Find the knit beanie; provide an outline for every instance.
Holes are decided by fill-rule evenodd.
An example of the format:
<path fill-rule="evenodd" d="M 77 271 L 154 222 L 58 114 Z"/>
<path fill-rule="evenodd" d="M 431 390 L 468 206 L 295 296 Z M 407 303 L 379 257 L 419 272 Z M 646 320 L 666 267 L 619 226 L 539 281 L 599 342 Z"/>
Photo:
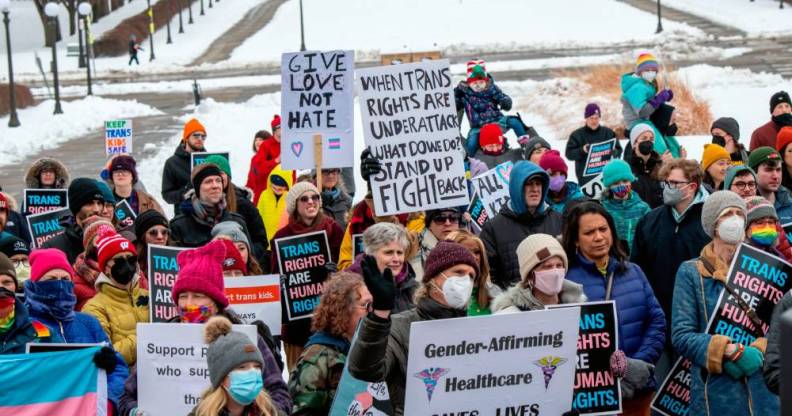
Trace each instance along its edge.
<path fill-rule="evenodd" d="M 774 94 L 773 94 L 770 100 L 770 114 L 775 110 L 776 106 L 782 103 L 786 103 L 792 105 L 792 101 L 789 94 L 784 91 L 780 91 Z"/>
<path fill-rule="evenodd" d="M 529 236 L 522 241 L 518 246 L 516 250 L 521 278 L 523 279 L 538 265 L 551 257 L 556 256 L 560 257 L 563 262 L 565 269 L 568 269 L 568 261 L 567 256 L 563 248 L 556 238 L 546 234 L 537 233 Z"/>
<path fill-rule="evenodd" d="M 183 129 L 182 141 L 186 142 L 191 135 L 196 132 L 202 132 L 206 135 L 206 130 L 202 123 L 200 123 L 197 119 L 193 118 L 186 123 Z"/>
<path fill-rule="evenodd" d="M 759 196 L 752 196 L 754 197 L 745 198 L 746 210 L 746 227 L 753 222 L 762 218 L 771 217 L 778 220 L 778 216 L 774 207 L 766 198 Z"/>
<path fill-rule="evenodd" d="M 83 249 L 86 249 L 91 241 L 97 236 L 115 232 L 115 229 L 111 222 L 105 218 L 97 215 L 92 215 L 84 221 L 83 226 L 83 240 L 82 238 Z"/>
<path fill-rule="evenodd" d="M 649 124 L 645 123 L 639 123 L 634 126 L 630 131 L 630 143 L 633 148 L 637 147 L 636 146 L 636 141 L 639 137 L 639 136 L 645 132 L 650 131 L 654 134 L 654 129 Z"/>
<path fill-rule="evenodd" d="M 504 141 L 502 129 L 498 123 L 488 123 L 481 127 L 479 134 L 479 144 L 482 149 L 487 145 L 503 145 Z"/>
<path fill-rule="evenodd" d="M 743 172 L 750 172 L 756 182 L 756 176 L 754 171 L 749 167 L 745 165 L 733 165 L 727 169 L 726 175 L 724 181 L 723 190 L 730 190 L 732 184 L 735 178 Z"/>
<path fill-rule="evenodd" d="M 177 256 L 177 262 L 179 270 L 172 292 L 172 298 L 177 300 L 180 293 L 187 291 L 202 293 L 213 299 L 220 307 L 224 308 L 228 306 L 229 302 L 224 292 L 224 280 L 222 267 L 226 254 L 225 244 L 221 241 L 216 240 L 210 242 L 203 246 L 195 249 L 181 251 Z"/>
<path fill-rule="evenodd" d="M 8 212 L 9 210 L 9 204 L 6 196 L 1 191 L 0 193 L 0 211 L 4 211 Z"/>
<path fill-rule="evenodd" d="M 29 256 L 30 252 L 29 245 L 23 240 L 16 236 L 6 232 L 4 238 L 0 239 L 0 253 L 2 253 L 9 257 L 9 258 L 15 255 L 22 255 Z"/>
<path fill-rule="evenodd" d="M 276 114 L 273 118 L 270 124 L 271 124 L 271 128 L 273 131 L 281 126 L 281 119 L 280 115 Z"/>
<path fill-rule="evenodd" d="M 792 142 L 792 126 L 783 126 L 777 135 L 776 148 L 779 152 L 784 152 L 785 147 Z"/>
<path fill-rule="evenodd" d="M 58 249 L 50 248 L 46 249 L 37 249 L 32 252 L 30 256 L 29 261 L 31 267 L 30 276 L 31 281 L 36 282 L 48 272 L 54 269 L 61 269 L 67 272 L 73 279 L 74 272 L 66 257 L 65 253 Z"/>
<path fill-rule="evenodd" d="M 103 272 L 108 261 L 118 254 L 126 252 L 135 255 L 137 255 L 134 245 L 128 240 L 117 233 L 114 232 L 110 233 L 97 235 L 96 244 L 99 270 Z"/>
<path fill-rule="evenodd" d="M 584 118 L 588 118 L 594 115 L 598 115 L 599 116 L 601 115 L 601 111 L 599 106 L 595 103 L 590 103 L 586 105 L 584 112 Z"/>
<path fill-rule="evenodd" d="M 321 195 L 320 192 L 314 184 L 306 181 L 295 183 L 292 187 L 288 192 L 286 196 L 286 207 L 287 213 L 291 216 L 295 214 L 298 199 L 305 193 L 311 191 L 315 192 L 317 195 Z M 319 202 L 319 206 L 321 209 L 321 198 Z"/>
<path fill-rule="evenodd" d="M 168 228 L 169 224 L 167 218 L 157 211 L 152 209 L 140 213 L 135 219 L 134 224 L 134 232 L 138 241 L 144 241 L 145 234 L 148 230 L 157 225 L 160 225 Z"/>
<path fill-rule="evenodd" d="M 218 223 L 212 228 L 211 233 L 212 238 L 219 236 L 225 236 L 229 238 L 234 242 L 244 242 L 250 249 L 251 245 L 248 237 L 243 229 L 241 224 L 235 221 L 230 220 Z"/>
<path fill-rule="evenodd" d="M 617 182 L 626 180 L 633 183 L 636 179 L 632 172 L 628 163 L 620 159 L 613 159 L 603 168 L 602 175 L 602 183 L 606 188 Z"/>
<path fill-rule="evenodd" d="M 645 71 L 659 71 L 659 65 L 655 56 L 650 53 L 641 53 L 637 59 L 636 64 L 636 68 L 635 73 L 639 74 Z"/>
<path fill-rule="evenodd" d="M 467 62 L 466 75 L 467 73 L 467 82 L 469 83 L 478 80 L 486 80 L 487 78 L 485 63 L 483 60 L 471 60 Z"/>
<path fill-rule="evenodd" d="M 201 184 L 207 177 L 212 176 L 221 176 L 221 171 L 216 164 L 208 163 L 204 163 L 195 167 L 191 175 L 191 181 L 193 188 L 195 191 L 196 196 L 200 197 L 200 188 Z"/>
<path fill-rule="evenodd" d="M 222 264 L 223 271 L 239 270 L 244 274 L 247 274 L 247 266 L 242 257 L 240 252 L 233 241 L 225 239 L 220 239 L 216 241 L 221 241 L 225 247 L 225 257 Z"/>
<path fill-rule="evenodd" d="M 112 159 L 108 170 L 111 178 L 112 178 L 112 174 L 116 171 L 122 170 L 127 171 L 131 173 L 133 178 L 133 184 L 138 182 L 138 175 L 136 169 L 136 162 L 134 158 L 130 156 L 126 155 L 119 155 Z"/>
<path fill-rule="evenodd" d="M 771 161 L 781 162 L 781 158 L 780 154 L 776 150 L 771 147 L 767 146 L 762 146 L 751 151 L 748 162 L 748 166 L 756 172 L 759 165 L 766 162 Z"/>
<path fill-rule="evenodd" d="M 731 156 L 726 150 L 725 148 L 719 145 L 710 143 L 704 145 L 704 150 L 701 162 L 702 171 L 706 171 L 711 165 L 717 161 L 722 159 L 731 160 Z"/>
<path fill-rule="evenodd" d="M 204 332 L 204 339 L 208 346 L 206 358 L 210 381 L 214 389 L 218 388 L 228 374 L 242 364 L 249 362 L 257 362 L 264 368 L 266 368 L 262 355 L 255 343 L 247 335 L 232 330 L 232 324 L 229 319 L 223 316 L 214 316 L 206 322 Z"/>
<path fill-rule="evenodd" d="M 9 258 L 9 257 L 2 253 L 0 253 L 0 275 L 5 275 L 10 277 L 14 280 L 15 292 L 19 287 L 19 283 L 16 276 L 16 271 L 15 267 L 13 263 Z"/>
<path fill-rule="evenodd" d="M 109 186 L 105 181 L 101 180 L 96 180 L 98 188 L 99 188 L 102 195 L 105 203 L 110 203 L 114 204 L 117 202 L 115 196 Z"/>
<path fill-rule="evenodd" d="M 425 211 L 424 222 L 425 228 L 429 228 L 434 218 L 445 212 L 451 212 L 461 214 L 460 209 L 451 207 L 445 208 L 429 210 Z M 462 220 L 460 215 L 460 221 Z"/>
<path fill-rule="evenodd" d="M 474 280 L 479 274 L 479 266 L 475 258 L 469 250 L 459 243 L 448 241 L 440 241 L 430 252 L 425 261 L 423 278 L 421 282 L 426 283 L 447 269 L 456 265 L 465 264 L 473 267 L 476 272 L 476 276 L 473 276 Z"/>
<path fill-rule="evenodd" d="M 713 192 L 705 201 L 702 208 L 701 219 L 703 229 L 709 237 L 714 238 L 716 225 L 717 221 L 725 210 L 733 207 L 738 208 L 745 212 L 746 208 L 746 202 L 735 193 L 727 190 Z"/>
<path fill-rule="evenodd" d="M 558 172 L 562 172 L 566 178 L 568 175 L 568 167 L 566 163 L 560 154 L 558 150 L 549 150 L 543 154 L 539 161 L 539 165 L 543 170 L 548 171 L 552 170 L 553 173 Z"/>
<path fill-rule="evenodd" d="M 72 214 L 76 215 L 84 205 L 96 200 L 104 202 L 105 198 L 96 180 L 89 178 L 80 177 L 73 180 L 69 186 L 68 191 L 68 196 L 69 208 Z"/>
<path fill-rule="evenodd" d="M 528 154 L 529 154 L 536 150 L 541 148 L 545 148 L 549 150 L 552 149 L 551 145 L 543 138 L 539 136 L 534 136 L 527 141 L 525 146 Z"/>
<path fill-rule="evenodd" d="M 205 159 L 205 163 L 215 164 L 220 170 L 222 172 L 226 174 L 230 180 L 231 176 L 232 178 L 230 165 L 228 159 L 220 155 L 215 154 L 211 155 Z"/>
<path fill-rule="evenodd" d="M 735 141 L 738 141 L 740 137 L 739 125 L 736 119 L 729 117 L 723 117 L 714 121 L 711 127 L 710 131 L 715 128 L 718 128 L 724 131 L 731 136 L 732 136 Z"/>

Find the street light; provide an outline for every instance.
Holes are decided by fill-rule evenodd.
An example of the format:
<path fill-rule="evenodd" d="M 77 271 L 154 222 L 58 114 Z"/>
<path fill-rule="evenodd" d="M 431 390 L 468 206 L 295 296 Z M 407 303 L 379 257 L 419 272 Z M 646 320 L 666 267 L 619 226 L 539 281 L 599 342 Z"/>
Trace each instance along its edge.
<path fill-rule="evenodd" d="M 52 71 L 53 69 L 53 75 L 55 95 L 55 105 L 54 114 L 62 114 L 63 112 L 61 106 L 59 90 L 59 84 L 57 60 L 57 19 L 60 9 L 59 5 L 53 2 L 49 2 L 45 6 L 44 10 L 49 19 L 49 23 L 51 27 L 52 44 L 51 44 L 53 64 Z"/>
<path fill-rule="evenodd" d="M 661 16 L 661 1 L 657 0 L 657 16 L 658 20 L 656 32 L 658 34 L 662 32 L 663 30 Z"/>
<path fill-rule="evenodd" d="M 213 8 L 213 5 L 212 0 L 209 0 L 208 6 L 209 8 Z"/>
<path fill-rule="evenodd" d="M 89 25 L 88 20 L 92 12 L 92 5 L 85 0 L 78 5 L 78 12 L 84 25 L 85 43 L 86 66 L 87 86 L 87 95 L 92 95 L 92 84 L 90 62 Z M 82 38 L 81 43 L 82 45 Z"/>
<path fill-rule="evenodd" d="M 20 124 L 16 110 L 15 91 L 15 86 L 13 76 L 13 71 L 11 49 L 10 34 L 9 23 L 10 25 L 9 12 L 10 0 L 0 0 L 0 9 L 3 14 L 3 21 L 5 28 L 6 44 L 7 48 L 9 75 L 9 109 L 10 107 L 8 127 L 18 127 Z"/>
<path fill-rule="evenodd" d="M 193 19 L 192 6 L 193 0 L 187 0 L 188 4 L 188 24 L 192 24 L 194 23 Z"/>
<path fill-rule="evenodd" d="M 305 42 L 304 32 L 303 11 L 303 4 L 302 0 L 299 1 L 300 17 L 301 41 L 301 51 L 306 51 Z"/>
<path fill-rule="evenodd" d="M 167 33 L 167 37 L 166 44 L 172 44 L 171 31 L 170 22 L 171 18 L 169 17 L 166 22 Z M 172 9 L 172 3 L 169 4 L 169 9 L 173 10 Z"/>
<path fill-rule="evenodd" d="M 149 29 L 150 51 L 150 61 L 155 60 L 153 34 L 154 36 L 154 25 L 153 10 L 151 7 L 151 0 L 147 0 L 149 21 Z"/>

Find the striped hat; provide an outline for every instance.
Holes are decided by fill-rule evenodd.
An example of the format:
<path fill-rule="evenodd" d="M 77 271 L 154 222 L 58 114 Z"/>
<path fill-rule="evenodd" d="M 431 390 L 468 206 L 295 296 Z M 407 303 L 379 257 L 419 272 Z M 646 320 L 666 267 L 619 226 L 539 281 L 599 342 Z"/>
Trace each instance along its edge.
<path fill-rule="evenodd" d="M 103 272 L 108 261 L 118 254 L 125 252 L 135 255 L 137 255 L 134 245 L 127 239 L 116 233 L 107 233 L 109 234 L 100 235 L 96 241 L 99 270 Z"/>
<path fill-rule="evenodd" d="M 638 74 L 645 71 L 659 71 L 659 65 L 656 58 L 650 53 L 643 53 L 639 55 L 636 64 L 636 69 L 635 73 Z"/>
<path fill-rule="evenodd" d="M 483 60 L 477 59 L 479 60 L 471 60 L 467 62 L 467 67 L 466 71 L 467 77 L 467 82 L 471 82 L 479 79 L 486 80 L 487 78 L 485 63 Z"/>

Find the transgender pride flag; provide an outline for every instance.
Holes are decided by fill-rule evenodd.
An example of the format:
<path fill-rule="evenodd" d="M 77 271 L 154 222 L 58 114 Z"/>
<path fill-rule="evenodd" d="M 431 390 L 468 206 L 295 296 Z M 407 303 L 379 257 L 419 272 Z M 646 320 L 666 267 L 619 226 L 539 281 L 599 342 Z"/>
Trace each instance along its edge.
<path fill-rule="evenodd" d="M 61 352 L 50 352 L 30 354 L 18 354 L 0 355 L 0 415 L 33 416 L 66 415 L 95 416 L 107 416 L 107 389 L 105 372 L 97 368 L 93 361 L 93 356 L 101 347 L 86 348 Z"/>

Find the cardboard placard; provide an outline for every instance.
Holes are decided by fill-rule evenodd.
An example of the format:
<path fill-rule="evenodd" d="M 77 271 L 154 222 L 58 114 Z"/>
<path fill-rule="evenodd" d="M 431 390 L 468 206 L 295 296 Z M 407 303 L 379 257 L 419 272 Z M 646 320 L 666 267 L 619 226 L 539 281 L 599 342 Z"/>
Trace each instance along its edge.
<path fill-rule="evenodd" d="M 121 230 L 134 226 L 134 222 L 137 216 L 128 202 L 124 199 L 123 199 L 115 205 L 114 212 L 114 216 L 118 229 Z"/>
<path fill-rule="evenodd" d="M 595 176 L 602 173 L 604 166 L 613 159 L 615 147 L 618 139 L 614 138 L 606 141 L 589 145 L 589 149 L 583 174 L 584 177 L 588 177 Z"/>
<path fill-rule="evenodd" d="M 251 323 L 258 320 L 266 324 L 270 329 L 272 335 L 277 336 L 281 334 L 281 309 L 280 276 L 274 274 L 270 275 L 231 277 L 224 278 L 226 296 L 229 301 L 229 306 L 246 322 Z"/>
<path fill-rule="evenodd" d="M 488 217 L 492 218 L 498 214 L 503 206 L 509 203 L 509 179 L 511 170 L 513 167 L 513 162 L 505 162 L 471 179 L 472 185 L 474 190 L 481 200 L 486 210 Z"/>
<path fill-rule="evenodd" d="M 172 298 L 171 292 L 179 270 L 177 262 L 177 254 L 187 248 L 183 248 L 154 245 L 149 245 L 147 254 L 149 295 L 149 308 L 150 322 L 167 322 L 171 319 L 179 314 L 176 300 Z"/>
<path fill-rule="evenodd" d="M 363 234 L 354 234 L 352 236 L 353 260 L 357 258 L 358 255 L 364 253 Z"/>
<path fill-rule="evenodd" d="M 64 218 L 72 215 L 71 211 L 67 208 L 59 209 L 32 215 L 28 215 L 26 218 L 29 232 L 31 236 L 31 249 L 36 248 L 40 248 L 47 241 L 65 232 L 64 228 L 60 225 L 60 221 Z"/>
<path fill-rule="evenodd" d="M 112 120 L 108 121 L 105 121 L 105 145 L 106 155 L 110 156 L 118 154 L 131 154 L 133 147 L 133 125 L 132 120 Z"/>
<path fill-rule="evenodd" d="M 38 214 L 64 208 L 68 208 L 68 189 L 23 189 L 23 213 L 30 214 Z"/>
<path fill-rule="evenodd" d="M 351 375 L 348 368 L 350 360 L 347 360 L 337 387 L 329 415 L 334 416 L 389 416 L 393 414 L 388 388 L 386 382 L 366 382 L 358 379 Z M 359 330 L 359 325 L 350 345 L 355 346 Z"/>
<path fill-rule="evenodd" d="M 381 216 L 443 208 L 465 206 L 469 203 L 462 145 L 458 137 L 459 129 L 453 92 L 453 82 L 447 59 L 362 69 L 357 70 L 359 101 L 365 141 L 373 155 L 382 162 L 382 172 L 370 179 L 376 215 Z"/>
<path fill-rule="evenodd" d="M 194 152 L 190 154 L 190 161 L 192 169 L 193 169 L 198 165 L 205 163 L 205 159 L 213 155 L 218 155 L 224 157 L 230 163 L 230 157 L 229 152 Z"/>
<path fill-rule="evenodd" d="M 274 240 L 275 249 L 277 253 L 279 270 L 281 277 L 282 301 L 285 305 L 287 322 L 310 318 L 319 302 L 324 282 L 328 273 L 325 264 L 331 261 L 331 257 L 327 235 L 325 230 Z"/>
<path fill-rule="evenodd" d="M 282 54 L 281 67 L 281 114 L 282 120 L 281 161 L 284 169 L 315 169 L 317 164 L 312 149 L 314 135 L 322 135 L 322 153 L 321 167 L 328 168 L 353 167 L 354 162 L 354 93 L 353 89 L 354 69 L 354 50 L 312 51 L 288 53 Z"/>

